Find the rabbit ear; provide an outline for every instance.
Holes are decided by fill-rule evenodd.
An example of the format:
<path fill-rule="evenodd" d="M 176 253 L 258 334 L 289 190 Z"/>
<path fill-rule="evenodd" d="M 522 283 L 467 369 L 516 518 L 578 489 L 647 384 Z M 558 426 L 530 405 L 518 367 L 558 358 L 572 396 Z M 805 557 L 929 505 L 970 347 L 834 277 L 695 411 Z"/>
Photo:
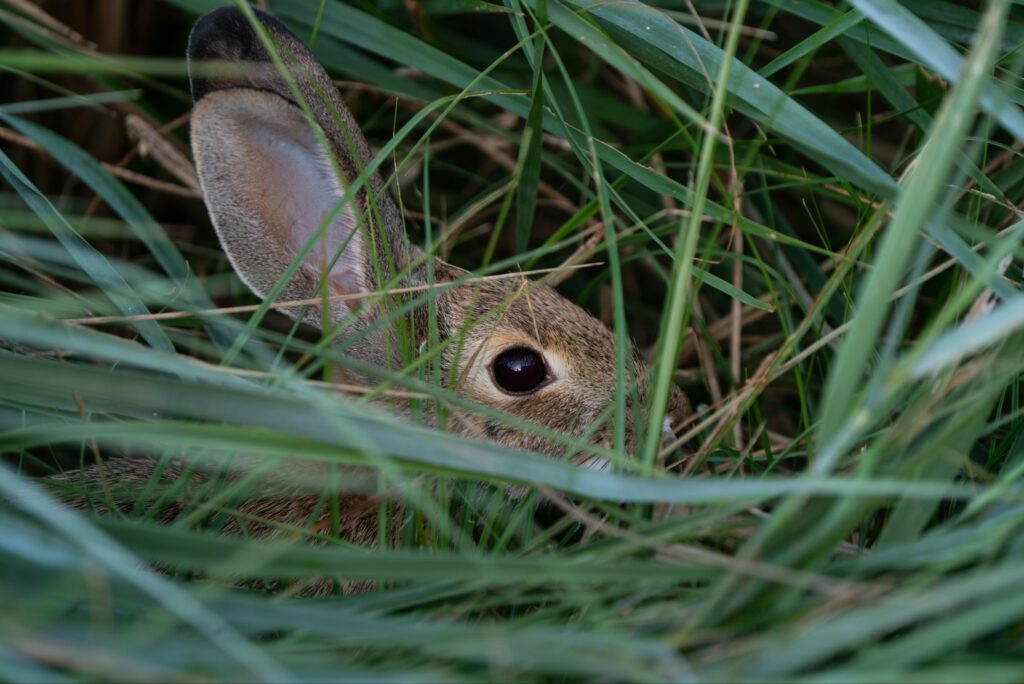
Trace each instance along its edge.
<path fill-rule="evenodd" d="M 362 135 L 326 73 L 306 47 L 275 20 L 261 13 L 256 14 L 297 89 L 299 98 L 280 73 L 248 19 L 236 8 L 222 8 L 202 16 L 191 33 L 188 50 L 193 96 L 196 102 L 191 123 L 192 144 L 199 178 L 214 227 L 238 275 L 258 296 L 265 297 L 312 236 L 318 235 L 317 242 L 282 291 L 282 299 L 303 299 L 318 296 L 317 285 L 324 276 L 331 294 L 358 294 L 382 285 L 408 264 L 409 248 L 398 212 L 377 173 L 371 174 L 343 206 L 340 200 L 373 158 Z M 234 67 L 227 77 L 198 78 L 192 65 L 207 60 L 228 61 Z M 332 308 L 332 319 L 342 316 L 348 309 L 340 304 Z M 311 117 L 295 103 L 301 98 Z M 311 322 L 318 323 L 318 312 L 310 311 Z"/>
<path fill-rule="evenodd" d="M 370 290 L 365 243 L 351 204 L 340 205 L 345 190 L 302 112 L 278 96 L 266 92 L 238 90 L 211 93 L 196 107 L 192 127 L 194 156 L 212 222 L 237 275 L 260 297 L 265 297 L 305 245 L 320 229 L 324 231 L 282 292 L 282 299 L 291 300 L 315 297 L 321 277 L 325 277 L 330 294 L 354 294 Z"/>

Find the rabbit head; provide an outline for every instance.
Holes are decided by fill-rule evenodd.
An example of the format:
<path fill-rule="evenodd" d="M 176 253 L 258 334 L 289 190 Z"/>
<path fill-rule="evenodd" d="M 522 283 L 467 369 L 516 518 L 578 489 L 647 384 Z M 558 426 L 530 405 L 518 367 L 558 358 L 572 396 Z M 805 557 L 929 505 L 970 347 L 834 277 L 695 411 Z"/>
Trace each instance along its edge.
<path fill-rule="evenodd" d="M 369 168 L 373 159 L 362 133 L 327 75 L 310 51 L 277 20 L 257 12 L 259 32 L 238 9 L 225 8 L 204 15 L 192 31 L 188 51 L 190 66 L 216 59 L 238 68 L 220 72 L 192 70 L 193 114 L 190 128 L 194 158 L 212 223 L 237 274 L 259 298 L 267 298 L 277 287 L 276 300 L 301 300 L 334 294 L 329 307 L 287 308 L 286 313 L 333 333 L 347 356 L 365 365 L 398 370 L 404 365 L 400 349 L 422 350 L 434 329 L 441 345 L 440 376 L 447 387 L 472 400 L 515 415 L 549 429 L 606 446 L 610 445 L 615 387 L 615 345 L 612 333 L 599 321 L 545 285 L 518 278 L 457 282 L 468 274 L 415 248 L 407 239 L 401 215 L 379 174 Z M 452 431 L 554 456 L 564 455 L 564 445 L 471 411 L 455 411 L 445 427 Z M 641 414 L 648 392 L 648 372 L 634 352 L 626 371 L 632 378 L 629 404 Z M 669 408 L 669 420 L 679 421 L 689 410 L 685 397 L 676 387 Z M 389 288 L 406 291 L 396 297 L 358 296 Z M 426 303 L 400 316 L 392 312 L 418 298 Z M 627 448 L 635 443 L 632 414 L 626 422 Z M 436 297 L 409 291 L 434 285 Z"/>

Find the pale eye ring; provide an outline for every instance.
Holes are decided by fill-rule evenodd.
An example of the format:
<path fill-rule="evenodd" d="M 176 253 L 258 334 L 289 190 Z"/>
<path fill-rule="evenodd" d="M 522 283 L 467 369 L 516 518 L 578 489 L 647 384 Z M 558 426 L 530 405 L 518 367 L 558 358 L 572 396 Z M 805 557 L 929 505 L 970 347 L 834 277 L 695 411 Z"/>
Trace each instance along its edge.
<path fill-rule="evenodd" d="M 507 349 L 496 356 L 491 365 L 491 375 L 496 386 L 505 393 L 512 395 L 524 395 L 534 392 L 546 383 L 550 377 L 542 355 L 529 347 L 518 346 Z"/>

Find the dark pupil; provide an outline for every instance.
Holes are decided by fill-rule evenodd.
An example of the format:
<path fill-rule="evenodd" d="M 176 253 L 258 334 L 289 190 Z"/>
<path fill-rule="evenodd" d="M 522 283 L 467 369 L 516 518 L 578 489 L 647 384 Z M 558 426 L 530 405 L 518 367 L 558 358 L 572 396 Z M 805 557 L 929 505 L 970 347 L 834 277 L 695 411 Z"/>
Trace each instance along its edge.
<path fill-rule="evenodd" d="M 495 360 L 493 364 L 493 372 L 494 378 L 499 387 L 509 393 L 522 393 L 529 392 L 537 388 L 546 379 L 546 372 L 543 361 L 538 353 L 528 348 L 514 348 L 502 352 Z"/>

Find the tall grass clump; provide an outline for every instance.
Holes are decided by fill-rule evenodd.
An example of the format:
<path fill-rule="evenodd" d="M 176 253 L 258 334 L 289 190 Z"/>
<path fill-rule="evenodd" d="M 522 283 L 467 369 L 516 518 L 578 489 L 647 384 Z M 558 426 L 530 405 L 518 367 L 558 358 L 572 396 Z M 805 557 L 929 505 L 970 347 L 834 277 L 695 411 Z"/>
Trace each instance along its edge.
<path fill-rule="evenodd" d="M 414 241 L 477 277 L 530 270 L 609 324 L 618 340 L 609 447 L 567 440 L 566 449 L 612 462 L 604 472 L 456 436 L 380 412 L 380 398 L 414 396 L 414 406 L 488 411 L 441 387 L 436 360 L 442 339 L 404 350 L 405 367 L 377 372 L 373 386 L 337 387 L 333 381 L 354 363 L 343 350 L 254 299 L 231 271 L 210 227 L 187 150 L 188 85 L 183 57 L 189 25 L 218 0 L 73 3 L 2 0 L 0 126 L 0 677 L 11 680 L 239 680 L 1024 681 L 1024 400 L 1024 298 L 1020 295 L 1024 192 L 1024 12 L 1008 0 L 954 3 L 943 0 L 650 0 L 257 1 L 312 47 L 365 129 Z M 301 458 L 330 464 L 327 481 L 284 483 L 316 494 L 331 526 L 277 525 L 271 538 L 252 534 L 239 505 Z M 339 539 L 347 497 L 354 493 L 379 510 L 379 544 L 359 547 Z M 643 418 L 631 415 L 630 344 L 652 365 L 653 408 Z M 659 428 L 674 384 L 688 393 L 696 412 L 666 444 Z M 148 481 L 118 480 L 117 459 L 146 457 L 157 465 Z M 337 578 L 333 596 L 309 599 L 302 590 L 323 577 Z M 100 474 L 92 485 L 50 475 L 89 466 Z M 537 430 L 520 418 L 491 413 L 513 430 Z M 642 433 L 634 454 L 622 449 L 627 428 Z M 205 477 L 160 478 L 171 465 Z"/>

